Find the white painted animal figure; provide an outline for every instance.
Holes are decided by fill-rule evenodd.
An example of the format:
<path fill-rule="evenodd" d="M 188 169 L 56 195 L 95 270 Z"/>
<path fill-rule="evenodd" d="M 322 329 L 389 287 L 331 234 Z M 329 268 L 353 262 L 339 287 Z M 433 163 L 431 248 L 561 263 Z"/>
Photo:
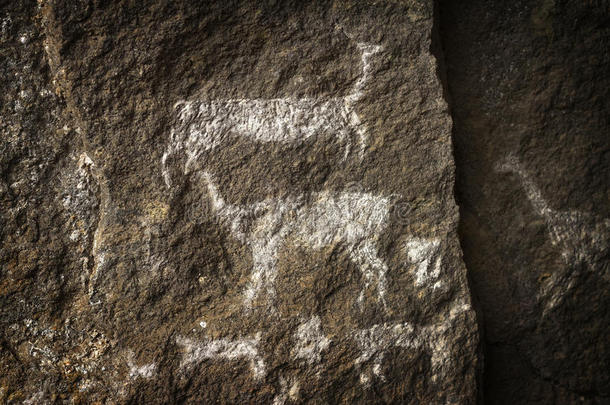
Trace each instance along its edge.
<path fill-rule="evenodd" d="M 442 321 L 423 326 L 419 326 L 408 322 L 375 324 L 371 328 L 355 330 L 352 336 L 359 348 L 360 354 L 354 363 L 356 369 L 360 371 L 360 380 L 363 385 L 368 386 L 373 378 L 378 378 L 385 381 L 382 369 L 383 360 L 388 350 L 394 347 L 417 351 L 428 351 L 430 355 L 432 376 L 432 382 L 443 380 L 445 375 L 453 372 L 454 355 L 460 351 L 453 344 L 459 344 L 459 340 L 452 342 L 446 338 L 455 332 L 455 326 L 459 319 L 472 310 L 470 305 L 464 302 L 458 301 L 452 307 L 447 315 Z"/>
<path fill-rule="evenodd" d="M 260 143 L 298 144 L 308 139 L 325 134 L 335 136 L 343 143 L 347 140 L 345 150 L 345 158 L 350 154 L 351 137 L 357 137 L 360 145 L 360 157 L 364 154 L 368 137 L 366 128 L 358 116 L 355 105 L 364 95 L 363 90 L 372 77 L 370 61 L 371 57 L 382 49 L 381 46 L 359 43 L 358 47 L 361 52 L 362 72 L 351 93 L 343 97 L 336 97 L 325 99 L 313 98 L 237 99 L 202 101 L 180 101 L 174 106 L 178 111 L 177 124 L 171 129 L 169 145 L 162 158 L 162 168 L 165 181 L 169 189 L 171 183 L 167 165 L 169 157 L 179 152 L 187 155 L 183 172 L 188 173 L 190 166 L 201 158 L 207 152 L 215 149 L 227 141 L 230 136 L 241 136 Z"/>
<path fill-rule="evenodd" d="M 249 361 L 251 370 L 255 379 L 260 380 L 266 375 L 266 368 L 265 363 L 258 349 L 261 338 L 261 334 L 258 332 L 254 338 L 246 338 L 231 340 L 223 338 L 214 340 L 208 339 L 201 341 L 196 341 L 192 339 L 179 336 L 176 340 L 177 345 L 180 346 L 183 352 L 183 359 L 181 363 L 181 367 L 185 367 L 208 360 L 220 359 L 229 360 L 237 360 L 244 359 Z"/>
<path fill-rule="evenodd" d="M 551 242 L 561 248 L 563 259 L 570 268 L 565 272 L 557 271 L 546 280 L 542 296 L 548 300 L 545 310 L 546 311 L 556 306 L 573 286 L 581 272 L 583 268 L 593 269 L 596 263 L 603 262 L 605 257 L 610 256 L 610 220 L 600 218 L 578 211 L 559 211 L 552 209 L 544 199 L 541 192 L 516 156 L 510 154 L 505 160 L 497 165 L 496 169 L 500 172 L 514 173 L 518 176 L 529 200 L 536 213 L 542 217 L 546 222 Z"/>
<path fill-rule="evenodd" d="M 288 237 L 295 244 L 315 250 L 319 250 L 333 244 L 341 244 L 347 251 L 364 276 L 364 285 L 358 299 L 358 304 L 363 305 L 365 292 L 375 280 L 379 301 L 385 306 L 386 280 L 387 266 L 378 254 L 377 243 L 387 225 L 390 213 L 392 195 L 387 197 L 357 192 L 322 192 L 311 195 L 308 202 L 304 196 L 281 199 L 269 199 L 246 206 L 233 205 L 226 202 L 220 194 L 210 175 L 203 171 L 202 178 L 207 184 L 213 208 L 218 218 L 225 223 L 235 237 L 251 249 L 253 262 L 250 284 L 245 294 L 245 304 L 248 309 L 261 292 L 266 293 L 268 300 L 273 301 L 275 294 L 274 284 L 277 275 L 278 253 Z"/>

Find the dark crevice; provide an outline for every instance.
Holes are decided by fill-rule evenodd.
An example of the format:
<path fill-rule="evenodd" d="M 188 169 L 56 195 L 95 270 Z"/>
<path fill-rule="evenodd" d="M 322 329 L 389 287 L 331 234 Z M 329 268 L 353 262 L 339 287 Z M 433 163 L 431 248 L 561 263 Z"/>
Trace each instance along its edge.
<path fill-rule="evenodd" d="M 561 254 L 547 241 L 553 252 L 545 252 L 544 240 L 549 238 L 533 225 L 541 220 L 519 210 L 531 204 L 523 197 L 513 197 L 515 185 L 495 185 L 498 179 L 493 171 L 494 163 L 509 153 L 517 153 L 532 161 L 530 167 L 546 188 L 543 192 L 555 206 L 570 205 L 605 216 L 608 204 L 586 202 L 600 195 L 596 190 L 607 188 L 608 143 L 607 132 L 607 89 L 609 58 L 604 51 L 610 37 L 603 5 L 596 3 L 585 7 L 572 3 L 552 0 L 535 2 L 467 1 L 436 0 L 432 48 L 438 64 L 438 73 L 453 122 L 452 141 L 456 168 L 454 194 L 460 213 L 458 234 L 467 271 L 470 291 L 477 314 L 483 359 L 478 380 L 479 403 L 516 403 L 607 403 L 608 397 L 603 368 L 606 347 L 601 343 L 604 333 L 603 319 L 591 319 L 576 313 L 579 303 L 584 303 L 586 311 L 603 310 L 603 285 L 594 293 L 601 294 L 602 309 L 588 308 L 586 298 L 569 293 L 574 306 L 554 315 L 555 323 L 545 323 L 539 309 L 526 301 L 535 301 L 535 272 L 552 271 L 556 263 L 543 257 Z M 598 358 L 600 362 L 579 360 L 582 354 L 569 349 L 587 344 L 587 336 L 593 339 L 588 345 L 602 349 L 599 354 L 587 354 L 590 359 Z M 598 328 L 586 332 L 578 343 L 570 342 L 573 328 Z M 515 234 L 517 227 L 504 231 L 515 220 L 523 222 L 524 234 Z M 567 364 L 583 367 L 571 370 L 554 355 L 567 355 Z M 511 212 L 502 212 L 504 201 L 510 201 Z M 545 353 L 537 353 L 530 342 L 535 342 Z"/>
<path fill-rule="evenodd" d="M 434 12 L 432 32 L 432 38 L 430 51 L 436 60 L 437 77 L 439 78 L 443 92 L 443 96 L 451 116 L 452 102 L 448 81 L 440 27 L 440 0 L 434 0 Z M 476 295 L 470 273 L 465 263 L 467 274 L 468 288 L 471 296 L 472 304 L 476 314 L 478 334 L 479 332 L 478 363 L 476 367 L 477 395 L 477 403 L 484 403 L 484 394 L 483 385 L 485 362 L 485 338 L 484 333 L 483 314 L 479 299 Z M 460 210 L 460 219 L 462 215 L 462 206 L 460 203 L 460 198 L 457 179 L 460 173 L 456 164 L 454 173 L 455 177 L 453 194 L 455 202 Z M 461 251 L 464 252 L 463 244 L 464 236 L 460 224 L 458 224 L 458 235 Z M 452 150 L 452 155 L 455 156 L 455 150 Z M 452 148 L 454 148 L 454 143 L 452 140 Z M 452 127 L 452 137 L 454 136 Z"/>

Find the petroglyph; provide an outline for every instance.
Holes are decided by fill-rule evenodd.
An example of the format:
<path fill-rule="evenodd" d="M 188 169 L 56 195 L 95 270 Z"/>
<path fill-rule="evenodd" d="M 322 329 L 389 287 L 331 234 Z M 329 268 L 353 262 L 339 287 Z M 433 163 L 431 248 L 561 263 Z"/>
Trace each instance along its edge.
<path fill-rule="evenodd" d="M 387 324 L 375 325 L 368 329 L 359 330 L 354 333 L 354 337 L 361 351 L 360 355 L 355 362 L 356 366 L 360 368 L 361 364 L 365 363 L 372 359 L 373 363 L 371 371 L 361 372 L 360 379 L 363 384 L 368 384 L 371 379 L 371 374 L 384 380 L 385 379 L 381 371 L 381 365 L 387 349 L 392 346 L 413 349 L 419 348 L 422 344 L 418 336 L 416 335 L 414 326 L 409 323 L 400 323 L 398 324 Z"/>
<path fill-rule="evenodd" d="M 313 98 L 238 99 L 203 101 L 180 101 L 173 106 L 178 112 L 177 124 L 171 129 L 169 145 L 162 158 L 162 171 L 167 188 L 172 184 L 167 166 L 169 157 L 178 152 L 184 153 L 187 158 L 183 172 L 188 173 L 191 165 L 201 159 L 207 151 L 211 151 L 226 143 L 230 136 L 239 136 L 261 143 L 299 144 L 313 137 L 317 137 L 323 134 L 335 136 L 345 145 L 344 158 L 350 154 L 352 138 L 357 137 L 360 149 L 359 153 L 362 158 L 367 146 L 368 133 L 355 108 L 356 103 L 364 96 L 363 91 L 372 76 L 370 60 L 372 56 L 381 50 L 381 46 L 358 43 L 358 48 L 361 53 L 361 74 L 349 95 L 325 99 Z"/>
<path fill-rule="evenodd" d="M 69 215 L 72 231 L 69 236 L 70 240 L 83 247 L 82 251 L 88 250 L 87 257 L 83 257 L 83 270 L 82 281 L 88 290 L 91 305 L 99 303 L 95 298 L 97 278 L 107 263 L 103 240 L 103 233 L 105 225 L 104 216 L 109 207 L 108 189 L 107 184 L 93 160 L 86 152 L 82 152 L 78 155 L 74 154 L 70 156 L 71 163 L 69 167 L 75 167 L 75 170 L 67 170 L 61 175 L 61 180 L 64 191 L 60 196 L 63 207 Z M 64 132 L 70 131 L 69 127 L 63 127 Z M 75 128 L 78 133 L 81 129 Z"/>
<path fill-rule="evenodd" d="M 453 360 L 451 356 L 456 351 L 448 346 L 446 336 L 457 318 L 463 313 L 470 310 L 470 305 L 463 303 L 454 306 L 445 320 L 438 323 L 419 327 L 409 322 L 390 324 L 391 323 L 378 324 L 366 329 L 361 329 L 354 332 L 353 337 L 357 343 L 360 350 L 360 356 L 355 360 L 354 365 L 361 372 L 360 377 L 361 383 L 368 386 L 375 377 L 385 381 L 382 369 L 382 364 L 388 349 L 398 347 L 410 350 L 427 350 L 430 354 L 431 366 L 434 381 L 443 378 L 443 374 L 450 371 Z"/>
<path fill-rule="evenodd" d="M 299 393 L 300 389 L 298 380 L 294 379 L 287 380 L 283 377 L 279 377 L 280 387 L 280 392 L 275 396 L 272 405 L 284 405 L 287 401 L 294 402 L 298 401 L 299 397 Z"/>
<path fill-rule="evenodd" d="M 157 366 L 153 363 L 146 364 L 142 366 L 137 366 L 134 361 L 134 352 L 130 350 L 127 357 L 127 361 L 129 369 L 129 378 L 132 379 L 140 378 L 149 379 L 155 376 Z"/>
<path fill-rule="evenodd" d="M 234 340 L 224 339 L 210 340 L 210 339 L 199 342 L 189 338 L 181 337 L 176 338 L 176 343 L 183 348 L 183 358 L 181 363 L 181 367 L 186 367 L 208 360 L 222 359 L 229 360 L 235 360 L 244 359 L 249 361 L 250 368 L 255 379 L 260 380 L 266 375 L 266 367 L 263 358 L 259 354 L 258 346 L 260 342 L 261 336 L 260 332 L 253 338 L 245 338 Z"/>
<path fill-rule="evenodd" d="M 86 224 L 89 220 L 88 216 L 98 203 L 96 193 L 98 187 L 93 171 L 95 166 L 93 162 L 87 154 L 83 151 L 79 156 L 71 155 L 71 161 L 76 167 L 76 171 L 66 170 L 61 178 L 64 191 L 61 195 L 61 201 L 65 210 L 78 219 L 72 226 L 74 230 L 71 236 L 72 240 L 86 239 L 88 229 L 79 229 L 78 224 L 79 220 Z"/>
<path fill-rule="evenodd" d="M 245 293 L 245 304 L 248 309 L 263 290 L 272 303 L 275 296 L 274 284 L 277 273 L 278 253 L 288 237 L 298 245 L 315 250 L 319 250 L 333 244 L 342 244 L 364 276 L 364 285 L 357 302 L 362 306 L 366 291 L 375 280 L 379 299 L 385 307 L 386 277 L 388 267 L 378 255 L 377 242 L 386 227 L 390 213 L 391 199 L 367 193 L 335 192 L 325 191 L 311 195 L 308 202 L 305 196 L 281 199 L 269 199 L 246 206 L 233 205 L 224 201 L 210 175 L 204 172 L 201 177 L 207 185 L 213 208 L 219 219 L 225 223 L 235 237 L 251 249 L 253 262 L 250 284 Z"/>
<path fill-rule="evenodd" d="M 610 219 L 604 218 L 596 218 L 589 214 L 578 211 L 559 211 L 552 209 L 544 199 L 540 190 L 528 174 L 523 165 L 515 155 L 509 155 L 505 160 L 496 166 L 496 171 L 513 173 L 517 175 L 535 212 L 545 219 L 552 244 L 557 246 L 561 249 L 562 257 L 568 266 L 567 270 L 555 272 L 545 280 L 541 296 L 547 300 L 545 312 L 560 304 L 567 291 L 571 290 L 584 267 L 592 271 L 596 262 L 597 262 L 607 255 L 610 248 Z"/>
<path fill-rule="evenodd" d="M 183 158 L 178 169 L 203 185 L 209 195 L 210 207 L 218 220 L 235 238 L 249 249 L 252 257 L 252 266 L 249 282 L 244 291 L 244 307 L 248 310 L 258 307 L 274 310 L 280 254 L 284 248 L 296 246 L 318 251 L 330 246 L 339 247 L 346 253 L 362 275 L 362 287 L 354 298 L 360 309 L 364 309 L 365 298 L 372 297 L 385 308 L 388 266 L 379 253 L 380 240 L 388 225 L 395 197 L 350 190 L 287 194 L 281 198 L 271 197 L 254 203 L 237 205 L 226 201 L 204 163 L 210 154 L 239 137 L 261 144 L 295 145 L 324 136 L 330 137 L 344 145 L 343 158 L 350 156 L 354 139 L 359 145 L 359 157 L 363 157 L 368 145 L 368 131 L 356 110 L 356 105 L 364 97 L 364 90 L 373 77 L 371 59 L 382 47 L 358 43 L 361 54 L 361 74 L 350 93 L 344 96 L 325 99 L 292 97 L 269 99 L 183 100 L 175 104 L 176 121 L 170 132 L 170 140 L 161 160 L 163 177 L 168 189 L 173 185 L 168 166 L 176 164 L 174 157 Z M 451 357 L 456 352 L 446 337 L 457 315 L 453 314 L 435 323 L 423 326 L 407 322 L 385 323 L 347 333 L 354 340 L 361 352 L 354 362 L 363 384 L 369 384 L 373 378 L 385 379 L 382 369 L 384 358 L 391 347 L 428 353 L 435 378 L 442 378 L 452 363 Z M 206 340 L 200 342 L 181 337 L 175 341 L 184 351 L 182 367 L 214 359 L 249 361 L 254 378 L 261 379 L 266 375 L 265 363 L 259 352 L 260 333 L 253 338 Z M 439 289 L 442 263 L 440 239 L 409 238 L 403 248 L 414 271 L 415 286 Z M 313 368 L 320 369 L 323 355 L 332 342 L 323 332 L 319 316 L 314 316 L 300 324 L 292 334 L 293 344 L 289 356 Z M 299 382 L 281 375 L 273 403 L 279 404 L 298 399 Z M 464 304 L 459 313 L 470 308 Z M 208 326 L 202 321 L 201 328 Z"/>
<path fill-rule="evenodd" d="M 460 300 L 453 304 L 444 317 L 438 322 L 422 326 L 407 322 L 376 324 L 369 328 L 356 330 L 349 336 L 354 339 L 360 352 L 353 364 L 360 373 L 360 380 L 363 385 L 369 386 L 375 378 L 386 381 L 382 369 L 383 362 L 389 348 L 396 347 L 419 352 L 426 351 L 429 355 L 432 373 L 431 382 L 443 381 L 447 373 L 452 373 L 455 363 L 454 355 L 458 352 L 448 339 L 457 324 L 466 312 L 471 311 L 470 304 Z M 180 336 L 176 340 L 183 353 L 181 364 L 182 369 L 207 360 L 248 360 L 255 379 L 260 380 L 266 376 L 266 368 L 262 355 L 258 352 L 262 333 L 258 332 L 253 338 L 205 340 L 201 342 Z M 296 359 L 305 359 L 309 365 L 318 367 L 321 360 L 321 353 L 329 348 L 331 341 L 322 333 L 321 322 L 319 316 L 315 316 L 298 326 L 293 336 L 295 342 L 290 353 Z M 300 385 L 298 379 L 292 377 L 287 379 L 281 375 L 279 392 L 272 403 L 283 404 L 288 400 L 293 401 L 298 400 Z M 135 369 L 130 361 L 130 369 Z"/>
<path fill-rule="evenodd" d="M 295 345 L 292 351 L 293 356 L 298 359 L 305 359 L 310 364 L 319 363 L 321 360 L 321 353 L 327 349 L 331 342 L 322 332 L 320 319 L 318 316 L 314 316 L 308 321 L 300 325 L 294 335 Z"/>
<path fill-rule="evenodd" d="M 415 274 L 415 285 L 419 287 L 429 285 L 433 283 L 432 288 L 435 289 L 440 287 L 441 283 L 438 279 L 440 275 L 441 266 L 440 247 L 440 240 L 436 239 L 429 239 L 411 238 L 406 244 L 407 255 L 412 263 L 417 264 L 417 268 Z"/>

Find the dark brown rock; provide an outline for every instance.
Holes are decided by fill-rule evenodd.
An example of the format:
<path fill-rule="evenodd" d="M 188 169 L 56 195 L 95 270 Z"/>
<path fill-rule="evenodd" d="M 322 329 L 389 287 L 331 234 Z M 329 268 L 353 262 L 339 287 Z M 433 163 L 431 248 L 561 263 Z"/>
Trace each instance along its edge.
<path fill-rule="evenodd" d="M 486 359 L 484 392 L 487 403 L 608 403 L 610 394 L 609 294 L 610 212 L 608 189 L 610 182 L 610 139 L 608 135 L 610 109 L 608 99 L 610 55 L 607 51 L 610 38 L 607 1 L 576 2 L 552 1 L 441 2 L 441 25 L 454 123 L 455 152 L 458 169 L 457 193 L 461 211 L 461 241 L 474 292 L 480 301 L 485 328 Z"/>
<path fill-rule="evenodd" d="M 19 148 L 8 146 L 2 157 L 3 188 L 2 271 L 2 361 L 1 399 L 8 402 L 159 403 L 475 403 L 478 335 L 457 237 L 458 210 L 453 199 L 454 169 L 450 135 L 451 123 L 431 47 L 433 27 L 432 2 L 309 2 L 73 1 L 53 0 L 3 7 L 11 28 L 2 33 L 3 70 L 24 80 L 4 81 L 2 119 Z M 31 110 L 19 110 L 16 101 L 23 90 L 35 93 Z M 32 72 L 20 73 L 33 60 Z M 30 40 L 18 41 L 27 30 Z"/>

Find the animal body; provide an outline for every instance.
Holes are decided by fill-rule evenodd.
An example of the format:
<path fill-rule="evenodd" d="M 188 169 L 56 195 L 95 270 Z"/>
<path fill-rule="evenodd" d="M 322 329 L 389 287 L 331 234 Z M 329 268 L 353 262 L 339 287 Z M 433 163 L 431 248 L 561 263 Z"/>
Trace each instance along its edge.
<path fill-rule="evenodd" d="M 462 321 L 471 309 L 470 304 L 460 300 L 453 303 L 448 313 L 442 321 L 421 326 L 409 322 L 376 324 L 369 328 L 355 330 L 352 335 L 360 350 L 360 355 L 355 361 L 355 366 L 361 371 L 360 378 L 361 384 L 370 385 L 372 379 L 377 378 L 384 380 L 382 365 L 384 358 L 389 350 L 393 347 L 398 347 L 410 350 L 428 350 L 431 362 L 432 381 L 443 380 L 445 375 L 453 371 L 455 355 L 458 351 L 451 340 L 446 338 L 454 333 L 456 323 Z M 368 366 L 372 363 L 372 367 Z"/>
<path fill-rule="evenodd" d="M 167 166 L 168 158 L 179 152 L 185 153 L 187 159 L 183 169 L 187 174 L 191 166 L 207 153 L 226 143 L 230 136 L 244 137 L 259 143 L 297 144 L 314 137 L 325 134 L 337 137 L 341 142 L 346 144 L 344 158 L 349 155 L 351 148 L 351 139 L 357 137 L 360 147 L 360 157 L 364 155 L 368 137 L 367 131 L 354 106 L 364 95 L 363 90 L 371 78 L 370 58 L 381 50 L 381 46 L 359 43 L 358 47 L 361 52 L 362 72 L 351 93 L 343 97 L 335 97 L 326 99 L 314 98 L 234 99 L 203 101 L 180 101 L 174 106 L 178 111 L 177 123 L 170 131 L 170 143 L 162 158 L 162 168 L 165 181 L 169 189 L 171 182 Z"/>
<path fill-rule="evenodd" d="M 201 176 L 206 183 L 215 214 L 230 230 L 235 237 L 251 249 L 253 262 L 250 284 L 245 293 L 245 304 L 248 309 L 263 291 L 271 303 L 275 295 L 274 283 L 277 275 L 278 253 L 288 238 L 295 244 L 317 250 L 336 243 L 341 244 L 349 254 L 353 262 L 358 266 L 364 277 L 364 285 L 357 302 L 362 306 L 366 290 L 376 281 L 378 298 L 385 307 L 386 277 L 388 267 L 378 254 L 377 243 L 385 229 L 390 215 L 391 197 L 377 196 L 369 193 L 347 192 L 321 192 L 313 195 L 308 200 L 303 196 L 279 199 L 269 199 L 249 205 L 240 206 L 227 203 L 220 194 L 211 176 L 204 172 Z"/>

